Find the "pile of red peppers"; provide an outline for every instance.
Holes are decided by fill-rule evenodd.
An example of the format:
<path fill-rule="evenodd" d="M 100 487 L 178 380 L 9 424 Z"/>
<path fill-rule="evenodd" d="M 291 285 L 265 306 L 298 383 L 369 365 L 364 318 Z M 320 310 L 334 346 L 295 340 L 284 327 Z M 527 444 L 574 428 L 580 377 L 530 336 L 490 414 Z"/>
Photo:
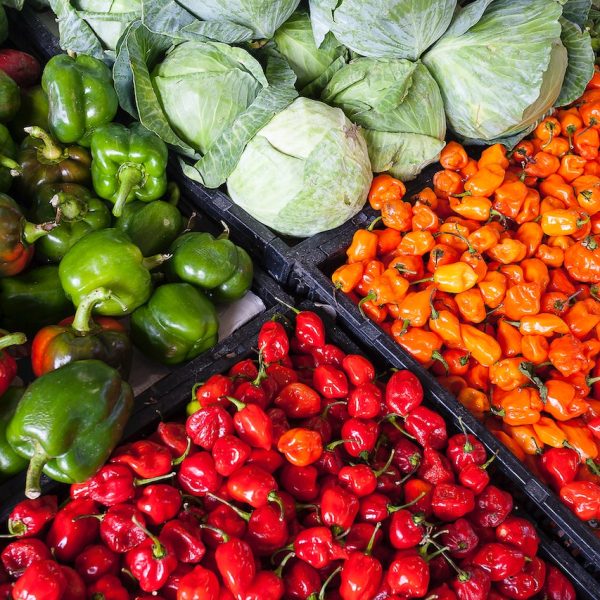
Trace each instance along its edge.
<path fill-rule="evenodd" d="M 423 405 L 423 390 L 418 379 L 408 371 L 394 371 L 385 383 L 369 360 L 326 342 L 324 325 L 317 313 L 298 312 L 292 338 L 277 319 L 264 324 L 258 338 L 259 360 L 240 360 L 227 374 L 216 374 L 196 387 L 186 423 L 161 422 L 152 437 L 118 447 L 107 464 L 88 481 L 70 486 L 70 498 L 58 508 L 54 495 L 21 502 L 11 513 L 7 532 L 14 537 L 1 552 L 0 599 L 29 600 L 311 600 L 405 600 L 415 598 L 433 600 L 576 599 L 574 587 L 560 571 L 537 556 L 539 537 L 532 523 L 514 514 L 512 494 L 491 484 L 487 469 L 492 461 L 481 443 L 466 431 L 449 436 L 442 416 Z"/>

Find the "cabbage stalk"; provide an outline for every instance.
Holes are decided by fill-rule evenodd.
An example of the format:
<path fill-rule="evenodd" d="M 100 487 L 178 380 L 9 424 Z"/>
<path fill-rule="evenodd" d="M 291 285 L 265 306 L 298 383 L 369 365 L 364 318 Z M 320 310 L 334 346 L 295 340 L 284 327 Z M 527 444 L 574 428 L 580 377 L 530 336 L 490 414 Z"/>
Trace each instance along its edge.
<path fill-rule="evenodd" d="M 314 37 L 309 16 L 306 12 L 298 11 L 285 23 L 277 30 L 273 39 L 278 51 L 282 54 L 296 75 L 296 87 L 302 95 L 309 96 L 320 93 L 335 72 L 345 65 L 347 54 L 346 48 L 336 40 L 332 34 L 328 33 L 320 47 L 317 48 Z"/>
<path fill-rule="evenodd" d="M 213 144 L 254 101 L 262 88 L 269 85 L 259 63 L 245 50 L 216 42 L 203 42 L 187 41 L 174 48 L 152 72 L 152 83 L 167 120 L 178 136 L 201 154 L 205 154 Z"/>
<path fill-rule="evenodd" d="M 420 63 L 406 60 L 361 58 L 353 61 L 334 74 L 322 95 L 322 100 L 343 110 L 352 121 L 362 127 L 369 150 L 373 172 L 388 172 L 399 179 L 408 180 L 415 178 L 425 166 L 438 160 L 440 152 L 445 145 L 446 125 L 443 102 L 439 88 L 425 66 Z"/>
<path fill-rule="evenodd" d="M 227 182 L 227 188 L 232 200 L 259 221 L 281 234 L 296 237 L 306 237 L 337 227 L 358 213 L 365 204 L 372 179 L 372 173 L 366 144 L 357 126 L 351 123 L 341 110 L 308 98 L 298 98 L 287 108 L 274 117 L 248 144 Z"/>

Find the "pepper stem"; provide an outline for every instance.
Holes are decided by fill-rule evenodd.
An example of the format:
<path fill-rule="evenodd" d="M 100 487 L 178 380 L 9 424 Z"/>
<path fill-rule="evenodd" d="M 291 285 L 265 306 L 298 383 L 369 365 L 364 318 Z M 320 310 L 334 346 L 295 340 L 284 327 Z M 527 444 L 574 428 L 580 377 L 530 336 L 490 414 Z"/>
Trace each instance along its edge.
<path fill-rule="evenodd" d="M 44 467 L 49 457 L 47 455 L 39 442 L 37 440 L 34 444 L 34 451 L 29 463 L 29 465 L 26 476 L 26 481 L 25 494 L 28 499 L 37 499 L 41 494 L 40 478 Z"/>
<path fill-rule="evenodd" d="M 380 469 L 374 472 L 375 477 L 378 478 L 386 472 L 387 470 L 391 465 L 394 457 L 395 451 L 393 448 L 388 459 L 385 465 Z"/>
<path fill-rule="evenodd" d="M 188 437 L 187 438 L 187 443 L 186 448 L 182 454 L 178 457 L 172 460 L 172 464 L 173 466 L 177 466 L 181 464 L 189 454 L 189 453 L 191 449 L 192 440 Z"/>
<path fill-rule="evenodd" d="M 171 258 L 172 254 L 157 254 L 149 257 L 145 257 L 142 261 L 142 265 L 149 271 L 160 266 L 165 262 Z"/>
<path fill-rule="evenodd" d="M 207 496 L 217 501 L 218 501 L 227 506 L 235 512 L 240 517 L 247 522 L 250 521 L 251 513 L 244 511 L 232 504 L 226 500 L 214 494 L 207 492 L 206 495 Z"/>
<path fill-rule="evenodd" d="M 280 512 L 280 519 L 283 520 L 285 516 L 285 507 L 281 498 L 277 492 L 273 491 L 272 492 L 268 494 L 268 500 L 275 503 L 279 506 Z"/>
<path fill-rule="evenodd" d="M 54 209 L 56 209 L 56 221 L 59 222 L 65 220 L 68 222 L 81 221 L 88 211 L 88 203 L 84 200 L 78 198 L 72 194 L 68 194 L 64 192 L 60 192 L 53 196 L 49 202 Z"/>
<path fill-rule="evenodd" d="M 240 411 L 246 408 L 246 404 L 237 399 L 230 396 L 226 396 L 225 398 L 229 401 L 235 406 L 238 411 Z"/>
<path fill-rule="evenodd" d="M 157 537 L 153 534 L 137 520 L 135 516 L 132 516 L 131 520 L 136 526 L 144 532 L 153 543 L 153 557 L 156 559 L 160 559 L 164 558 L 167 554 L 166 549 Z"/>
<path fill-rule="evenodd" d="M 282 573 L 285 566 L 290 559 L 295 556 L 295 552 L 289 552 L 283 559 L 280 564 L 275 571 L 275 574 L 280 578 L 282 577 Z"/>
<path fill-rule="evenodd" d="M 43 147 L 39 151 L 43 158 L 49 161 L 59 161 L 63 156 L 63 150 L 52 138 L 45 130 L 37 126 L 33 126 L 24 128 L 24 131 L 31 137 L 41 140 L 43 143 Z"/>
<path fill-rule="evenodd" d="M 134 485 L 137 487 L 164 480 L 174 477 L 176 474 L 175 472 L 171 472 L 164 475 L 151 478 L 146 478 L 142 479 L 134 478 Z"/>
<path fill-rule="evenodd" d="M 318 597 L 318 600 L 325 600 L 325 597 L 326 589 L 333 579 L 341 572 L 342 568 L 340 565 L 339 567 L 337 567 L 325 581 L 323 585 L 320 590 Z"/>
<path fill-rule="evenodd" d="M 35 224 L 28 221 L 24 221 L 22 237 L 25 242 L 30 245 L 40 238 L 45 236 L 56 227 L 59 225 L 56 221 L 50 221 L 39 224 Z"/>
<path fill-rule="evenodd" d="M 280 299 L 276 297 L 275 296 L 275 300 L 287 308 L 292 311 L 297 315 L 298 313 L 299 315 L 301 311 L 292 306 Z"/>
<path fill-rule="evenodd" d="M 388 514 L 392 514 L 400 510 L 402 510 L 411 506 L 415 504 L 423 498 L 427 493 L 425 491 L 408 503 L 400 506 L 388 506 Z"/>
<path fill-rule="evenodd" d="M 373 292 L 369 292 L 369 294 L 365 296 L 360 300 L 358 304 L 359 312 L 360 312 L 362 317 L 366 319 L 367 317 L 364 312 L 363 307 L 363 305 L 367 302 L 374 301 L 377 299 L 377 295 Z"/>
<path fill-rule="evenodd" d="M 111 300 L 113 300 L 118 303 L 124 312 L 127 311 L 127 306 L 109 290 L 105 288 L 98 288 L 84 296 L 77 308 L 75 316 L 71 327 L 76 331 L 86 335 L 91 329 L 90 324 L 92 311 L 97 304 Z"/>
<path fill-rule="evenodd" d="M 18 332 L 14 333 L 8 334 L 0 337 L 0 350 L 1 350 L 10 346 L 22 345 L 28 340 L 24 333 Z"/>
<path fill-rule="evenodd" d="M 220 240 L 224 239 L 228 240 L 230 236 L 230 230 L 228 225 L 223 221 L 221 221 L 221 223 L 223 227 L 223 231 L 216 239 Z"/>
<path fill-rule="evenodd" d="M 220 535 L 223 540 L 224 543 L 226 543 L 230 540 L 230 536 L 223 531 L 223 530 L 213 526 L 206 524 L 200 524 L 199 527 L 201 529 L 206 529 Z"/>
<path fill-rule="evenodd" d="M 370 556 L 374 545 L 377 534 L 382 524 L 380 520 L 376 525 L 372 534 L 369 540 L 365 553 L 368 556 Z"/>
<path fill-rule="evenodd" d="M 117 177 L 119 185 L 117 193 L 114 200 L 114 205 L 112 213 L 115 217 L 121 217 L 123 208 L 134 190 L 143 184 L 144 174 L 140 167 L 129 165 L 122 165 L 118 172 Z"/>
<path fill-rule="evenodd" d="M 0 166 L 9 169 L 12 176 L 17 176 L 22 174 L 20 164 L 14 160 L 4 155 L 0 155 Z"/>

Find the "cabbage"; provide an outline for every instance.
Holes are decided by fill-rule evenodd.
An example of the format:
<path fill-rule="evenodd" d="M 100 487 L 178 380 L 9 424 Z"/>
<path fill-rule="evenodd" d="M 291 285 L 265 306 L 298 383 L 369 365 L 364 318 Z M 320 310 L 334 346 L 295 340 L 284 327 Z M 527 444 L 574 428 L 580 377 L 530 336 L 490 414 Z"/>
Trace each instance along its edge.
<path fill-rule="evenodd" d="M 415 60 L 430 46 L 444 34 L 452 19 L 454 10 L 457 4 L 456 0 L 310 0 L 311 16 L 317 44 L 321 44 L 326 32 L 331 31 L 339 41 L 352 50 L 363 56 L 372 57 L 405 58 Z"/>
<path fill-rule="evenodd" d="M 366 144 L 358 128 L 347 119 L 342 111 L 310 99 L 298 98 L 291 105 L 276 116 L 250 141 L 227 182 L 227 188 L 232 200 L 258 220 L 281 234 L 297 237 L 305 237 L 337 227 L 359 212 L 364 205 L 372 179 L 372 174 Z"/>
<path fill-rule="evenodd" d="M 552 0 L 479 0 L 458 15 L 444 36 L 423 56 L 423 62 L 431 71 L 441 90 L 450 127 L 458 134 L 471 141 L 488 142 L 521 137 L 531 130 L 540 119 L 552 109 L 560 96 L 569 97 L 580 95 L 585 86 L 585 71 L 592 68 L 585 55 L 586 41 L 579 30 L 580 38 L 569 41 L 570 47 L 569 53 L 561 40 L 561 5 Z M 568 88 L 561 94 L 564 81 Z"/>
<path fill-rule="evenodd" d="M 374 173 L 388 171 L 396 177 L 407 181 L 416 177 L 425 166 L 437 160 L 444 145 L 446 122 L 441 94 L 435 81 L 422 64 L 400 59 L 382 59 L 360 58 L 345 66 L 335 74 L 322 94 L 322 100 L 343 110 L 352 121 L 363 127 Z"/>
<path fill-rule="evenodd" d="M 308 14 L 304 12 L 297 12 L 277 30 L 273 39 L 278 51 L 283 55 L 297 76 L 296 86 L 302 95 L 309 96 L 320 93 L 335 72 L 345 64 L 347 52 L 344 46 L 339 43 L 332 34 L 328 34 L 319 49 L 316 46 Z"/>
<path fill-rule="evenodd" d="M 178 136 L 204 155 L 214 142 L 254 101 L 262 88 L 268 85 L 260 64 L 244 50 L 215 42 L 201 42 L 187 41 L 176 47 L 152 72 L 152 81 L 162 108 L 171 126 Z"/>

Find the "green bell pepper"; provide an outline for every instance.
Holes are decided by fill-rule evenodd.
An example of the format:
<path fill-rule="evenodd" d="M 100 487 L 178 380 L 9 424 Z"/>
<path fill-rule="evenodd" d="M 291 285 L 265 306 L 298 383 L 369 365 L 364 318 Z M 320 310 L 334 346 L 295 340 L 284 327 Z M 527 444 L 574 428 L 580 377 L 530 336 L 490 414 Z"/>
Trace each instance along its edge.
<path fill-rule="evenodd" d="M 246 251 L 235 245 L 225 236 L 214 238 L 211 234 L 204 232 L 189 232 L 177 238 L 170 248 L 172 257 L 167 266 L 167 271 L 170 277 L 192 284 L 205 290 L 210 290 L 212 296 L 217 302 L 230 301 L 242 298 L 251 286 L 253 275 L 253 269 L 252 262 Z"/>
<path fill-rule="evenodd" d="M 133 393 L 129 384 L 123 381 L 115 369 L 98 360 L 84 360 L 71 363 L 39 377 L 28 386 L 7 428 L 7 440 L 17 454 L 30 460 L 26 480 L 26 497 L 31 498 L 40 497 L 40 477 L 43 470 L 50 478 L 67 483 L 81 482 L 94 474 L 105 462 L 120 439 L 133 408 Z"/>
<path fill-rule="evenodd" d="M 191 285 L 184 283 L 171 283 L 158 287 L 147 304 L 137 309 L 131 317 L 131 333 L 134 344 L 148 356 L 166 365 L 174 365 L 191 359 L 215 345 L 218 340 L 218 318 L 214 306 L 202 293 Z"/>
<path fill-rule="evenodd" d="M 24 393 L 25 387 L 10 387 L 3 395 L 0 399 L 0 480 L 6 479 L 23 471 L 27 468 L 28 463 L 26 459 L 16 453 L 7 441 L 6 434 L 7 427 L 15 412 L 17 406 Z"/>
<path fill-rule="evenodd" d="M 165 194 L 167 187 L 166 171 L 168 156 L 168 151 L 164 142 L 156 135 L 137 123 L 128 128 L 115 122 L 100 128 L 93 134 L 91 143 L 92 161 L 92 178 L 95 191 L 101 197 L 114 203 L 113 215 L 117 217 L 121 216 L 125 204 L 136 199 L 147 202 L 159 199 Z"/>
<path fill-rule="evenodd" d="M 0 322 L 5 329 L 23 331 L 29 334 L 37 332 L 40 328 L 60 321 L 73 312 L 73 306 L 64 293 L 58 274 L 58 266 L 48 265 L 30 269 L 16 277 L 0 278 Z"/>
<path fill-rule="evenodd" d="M 48 96 L 49 106 L 49 123 L 52 134 L 60 141 L 69 144 L 74 142 L 88 147 L 94 129 L 111 122 L 118 111 L 118 98 L 113 85 L 111 71 L 103 62 L 93 57 L 85 55 L 71 56 L 67 54 L 59 54 L 50 59 L 44 69 L 42 76 L 42 87 Z"/>
<path fill-rule="evenodd" d="M 51 183 L 77 183 L 83 185 L 91 183 L 91 157 L 88 150 L 79 146 L 62 146 L 55 141 L 43 129 L 34 126 L 25 128 L 29 136 L 22 142 L 18 157 L 21 168 L 22 176 L 18 178 L 19 187 L 24 198 L 28 199 L 33 196 L 40 185 Z"/>
<path fill-rule="evenodd" d="M 49 108 L 47 95 L 40 85 L 30 88 L 21 90 L 21 105 L 16 115 L 9 125 L 12 134 L 15 140 L 22 141 L 26 136 L 25 128 L 35 126 L 45 129 L 48 125 L 48 118 Z"/>
<path fill-rule="evenodd" d="M 65 183 L 61 184 L 46 184 L 39 187 L 34 199 L 30 215 L 32 220 L 38 224 L 50 220 L 56 214 L 59 225 L 36 243 L 36 257 L 45 261 L 58 263 L 72 246 L 80 239 L 91 232 L 109 227 L 111 223 L 111 214 L 106 204 L 100 199 L 93 197 L 92 193 L 84 187 L 77 184 Z"/>
<path fill-rule="evenodd" d="M 158 266 L 168 259 L 169 255 L 155 255 L 145 259 L 138 247 L 123 233 L 113 228 L 91 232 L 78 241 L 67 253 L 59 264 L 59 275 L 63 289 L 76 306 L 90 293 L 97 288 L 110 289 L 121 301 L 110 299 L 95 306 L 96 313 L 108 316 L 123 316 L 131 312 L 146 302 L 151 295 L 152 285 L 150 269 Z"/>
<path fill-rule="evenodd" d="M 16 82 L 8 75 L 3 71 L 0 70 L 0 122 L 8 122 L 14 118 L 20 108 L 21 100 L 20 90 Z"/>
<path fill-rule="evenodd" d="M 136 201 L 124 205 L 122 216 L 115 221 L 115 228 L 127 234 L 130 238 L 140 249 L 144 255 L 154 254 L 167 251 L 169 247 L 181 232 L 183 228 L 183 219 L 180 211 L 174 204 L 160 200 L 147 203 Z"/>
<path fill-rule="evenodd" d="M 17 153 L 17 149 L 15 144 L 7 127 L 0 123 L 0 193 L 6 193 L 10 188 L 13 181 L 13 176 L 20 175 L 20 165 L 16 161 Z"/>

